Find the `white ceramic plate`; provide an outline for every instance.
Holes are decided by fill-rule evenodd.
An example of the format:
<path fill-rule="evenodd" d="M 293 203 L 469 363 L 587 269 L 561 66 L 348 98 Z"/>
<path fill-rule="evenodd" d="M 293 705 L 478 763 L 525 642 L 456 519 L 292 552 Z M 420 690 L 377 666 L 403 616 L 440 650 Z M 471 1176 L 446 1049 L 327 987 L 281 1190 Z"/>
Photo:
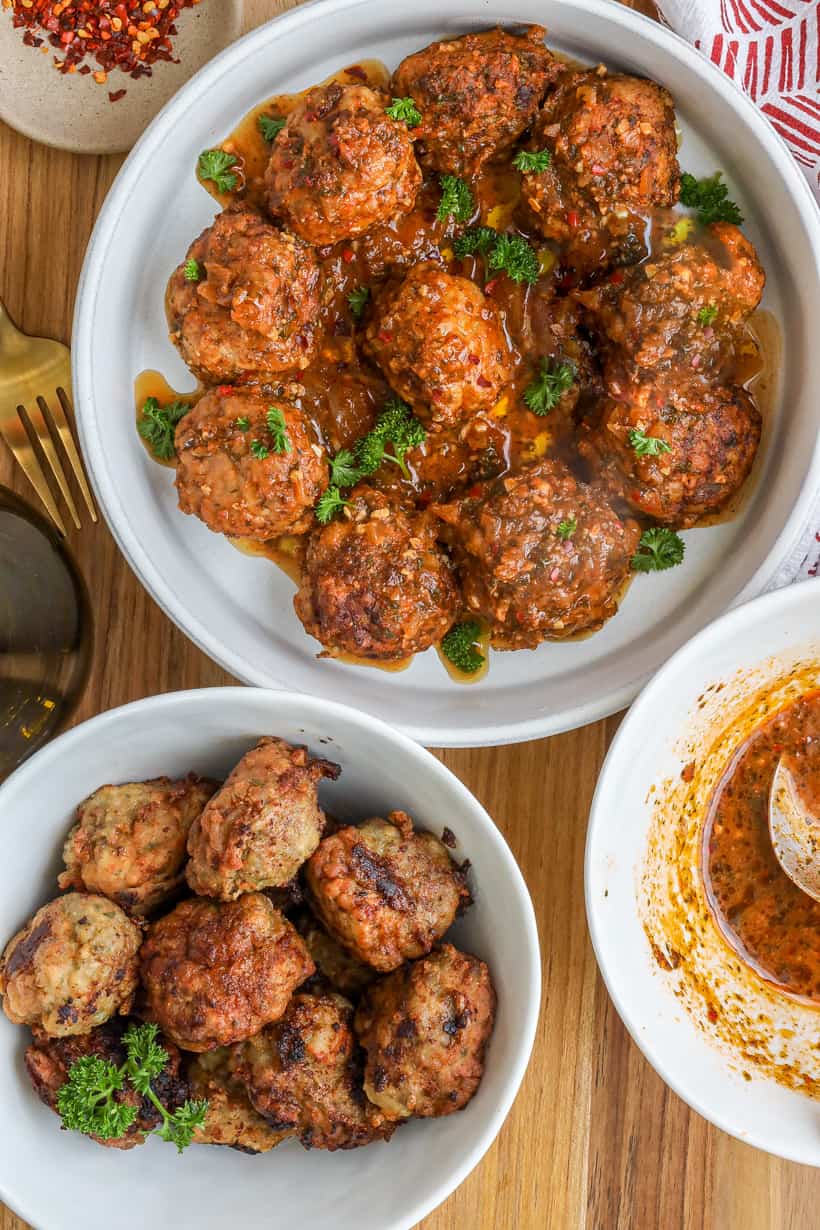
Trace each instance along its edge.
<path fill-rule="evenodd" d="M 174 98 L 139 142 L 110 192 L 89 246 L 78 298 L 74 336 L 75 401 L 85 455 L 104 514 L 132 568 L 163 608 L 203 650 L 247 683 L 277 685 L 345 701 L 387 719 L 429 745 L 487 745 L 539 737 L 594 720 L 630 702 L 641 685 L 679 645 L 737 598 L 759 592 L 798 539 L 820 471 L 817 437 L 820 355 L 815 336 L 820 313 L 820 216 L 807 186 L 777 135 L 722 74 L 671 32 L 607 0 L 518 0 L 514 6 L 470 0 L 418 0 L 411 5 L 384 4 L 382 0 L 325 0 L 293 10 L 221 54 Z M 177 513 L 171 472 L 151 463 L 135 434 L 131 392 L 133 377 L 144 368 L 159 368 L 181 389 L 193 383 L 167 338 L 163 307 L 165 282 L 189 242 L 213 217 L 213 202 L 193 177 L 197 152 L 222 138 L 255 103 L 277 91 L 297 90 L 362 57 L 378 57 L 391 66 L 436 37 L 515 20 L 545 22 L 551 43 L 579 57 L 653 76 L 671 89 L 683 128 L 682 165 L 699 174 L 722 168 L 748 219 L 747 231 L 759 250 L 769 278 L 765 304 L 783 324 L 782 388 L 765 451 L 765 470 L 739 520 L 688 536 L 686 567 L 635 581 L 618 616 L 593 638 L 566 644 L 545 644 L 534 652 L 493 654 L 489 676 L 468 688 L 452 683 L 432 650 L 399 675 L 314 658 L 317 644 L 305 635 L 292 610 L 292 584 L 265 560 L 246 558 L 194 519 Z"/>
<path fill-rule="evenodd" d="M 654 801 L 665 781 L 678 782 L 695 745 L 704 748 L 733 713 L 746 707 L 759 685 L 774 686 L 801 660 L 812 664 L 808 674 L 820 686 L 820 579 L 776 591 L 731 612 L 697 635 L 662 668 L 631 708 L 610 749 L 593 799 L 586 852 L 586 905 L 593 946 L 609 992 L 632 1037 L 661 1077 L 693 1108 L 717 1126 L 748 1143 L 795 1162 L 820 1166 L 820 1102 L 780 1085 L 749 1057 L 774 1054 L 776 1064 L 787 1061 L 788 1039 L 800 1036 L 802 1051 L 794 1067 L 818 1078 L 816 1010 L 783 999 L 741 965 L 710 923 L 718 965 L 706 976 L 718 987 L 713 1000 L 725 1014 L 741 1009 L 751 1024 L 744 1052 L 710 1032 L 709 1022 L 683 1007 L 687 993 L 685 964 L 665 972 L 653 956 L 644 926 L 647 919 L 646 867 L 654 860 L 649 835 L 660 818 L 653 818 Z M 715 684 L 724 684 L 719 693 L 708 691 Z M 669 862 L 658 873 L 669 877 Z M 676 823 L 666 811 L 666 824 Z"/>
<path fill-rule="evenodd" d="M 322 798 L 340 817 L 361 818 L 394 807 L 406 809 L 420 825 L 439 832 L 446 823 L 458 838 L 457 857 L 471 859 L 475 904 L 454 927 L 454 942 L 488 961 L 499 996 L 497 1020 L 480 1089 L 463 1113 L 403 1127 L 391 1143 L 332 1154 L 305 1151 L 294 1141 L 254 1159 L 228 1149 L 193 1147 L 182 1156 L 156 1139 L 129 1153 L 104 1149 L 74 1133 L 60 1132 L 57 1118 L 34 1096 L 21 1062 L 27 1033 L 0 1015 L 0 1103 L 10 1125 L 0 1157 L 0 1198 L 37 1230 L 145 1230 L 225 1230 L 230 1226 L 291 1227 L 314 1230 L 408 1230 L 446 1198 L 485 1154 L 507 1115 L 525 1071 L 533 1041 L 540 999 L 540 966 L 536 923 L 526 885 L 505 841 L 479 803 L 443 765 L 414 742 L 361 713 L 309 698 L 242 687 L 162 695 L 102 714 L 62 736 L 31 758 L 0 789 L 5 842 L 0 897 L 0 946 L 43 903 L 55 895 L 61 848 L 75 805 L 100 784 L 186 772 L 223 776 L 261 734 L 276 734 L 307 746 L 343 765 L 339 782 L 322 786 Z"/>

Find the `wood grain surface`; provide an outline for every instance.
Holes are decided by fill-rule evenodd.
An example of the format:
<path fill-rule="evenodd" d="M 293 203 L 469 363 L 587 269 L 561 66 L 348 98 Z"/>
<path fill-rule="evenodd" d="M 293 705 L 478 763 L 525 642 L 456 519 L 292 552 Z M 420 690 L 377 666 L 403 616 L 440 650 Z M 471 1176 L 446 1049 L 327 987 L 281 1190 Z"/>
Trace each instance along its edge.
<path fill-rule="evenodd" d="M 533 894 L 543 953 L 543 1006 L 533 1057 L 519 1097 L 494 1147 L 460 1189 L 423 1223 L 426 1230 L 795 1230 L 816 1225 L 820 1179 L 812 1170 L 773 1160 L 711 1128 L 664 1086 L 629 1040 L 603 988 L 586 931 L 583 900 L 583 856 L 587 811 L 616 718 L 566 735 L 505 749 L 444 751 L 440 757 L 480 799 L 505 833 Z M 0 124 L 0 295 L 23 330 L 69 341 L 75 289 L 92 224 L 121 159 L 74 156 L 37 146 Z M 71 544 L 90 588 L 96 624 L 96 663 L 75 721 L 152 693 L 233 682 L 174 627 L 138 584 L 103 524 L 71 536 Z M 249 28 L 289 6 L 276 0 L 245 0 Z M 28 498 L 29 492 L 0 441 L 0 480 Z M 0 1206 L 0 1230 L 24 1230 L 23 1223 Z M 124 396 L 128 401 L 129 373 L 123 373 Z"/>

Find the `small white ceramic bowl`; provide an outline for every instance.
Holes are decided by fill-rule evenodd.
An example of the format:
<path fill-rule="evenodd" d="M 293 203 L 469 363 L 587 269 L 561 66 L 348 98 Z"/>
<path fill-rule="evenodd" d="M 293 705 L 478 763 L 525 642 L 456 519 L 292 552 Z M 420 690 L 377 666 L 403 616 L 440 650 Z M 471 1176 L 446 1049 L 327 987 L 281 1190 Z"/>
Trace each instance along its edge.
<path fill-rule="evenodd" d="M 770 593 L 723 616 L 678 651 L 646 687 L 619 729 L 601 773 L 592 806 L 586 852 L 586 908 L 593 944 L 607 988 L 626 1027 L 656 1071 L 688 1104 L 721 1129 L 754 1146 L 792 1161 L 820 1166 L 820 1102 L 777 1082 L 772 1072 L 786 1063 L 818 1081 L 817 1009 L 786 999 L 749 971 L 721 939 L 704 901 L 697 854 L 681 853 L 678 825 L 701 824 L 702 810 L 678 807 L 691 774 L 680 775 L 687 764 L 702 778 L 703 798 L 731 754 L 738 725 L 755 721 L 756 698 L 777 693 L 780 699 L 820 687 L 820 583 L 819 579 Z M 700 921 L 689 933 L 696 941 L 676 968 L 664 969 L 658 960 L 656 893 L 674 895 L 680 862 L 688 863 L 690 897 Z M 705 1013 L 690 975 L 693 962 L 718 1011 Z M 744 1035 L 745 1047 L 736 1046 L 738 1027 Z M 646 928 L 657 938 L 654 956 Z"/>
<path fill-rule="evenodd" d="M 27 1032 L 0 1018 L 0 1100 L 8 1130 L 0 1157 L 0 1198 L 37 1230 L 145 1230 L 223 1230 L 231 1226 L 292 1226 L 302 1230 L 408 1230 L 450 1194 L 488 1150 L 511 1106 L 527 1066 L 539 1011 L 540 965 L 535 917 L 525 882 L 501 834 L 471 793 L 433 756 L 383 723 L 340 705 L 270 691 L 228 688 L 161 695 L 107 712 L 66 733 L 27 761 L 0 789 L 4 847 L 0 909 L 0 944 L 6 941 L 41 903 L 55 896 L 61 846 L 76 804 L 102 783 L 186 773 L 225 774 L 262 733 L 304 744 L 343 765 L 339 782 L 323 786 L 322 799 L 340 817 L 362 818 L 392 807 L 406 809 L 419 824 L 439 832 L 448 825 L 459 840 L 455 856 L 470 859 L 475 903 L 453 930 L 454 942 L 488 961 L 498 993 L 498 1015 L 481 1087 L 466 1110 L 436 1121 L 417 1121 L 402 1128 L 391 1143 L 332 1154 L 306 1151 L 289 1141 L 271 1153 L 253 1158 L 228 1149 L 192 1147 L 182 1155 L 156 1139 L 129 1153 L 107 1150 L 74 1133 L 60 1132 L 57 1117 L 36 1100 L 21 1063 Z"/>

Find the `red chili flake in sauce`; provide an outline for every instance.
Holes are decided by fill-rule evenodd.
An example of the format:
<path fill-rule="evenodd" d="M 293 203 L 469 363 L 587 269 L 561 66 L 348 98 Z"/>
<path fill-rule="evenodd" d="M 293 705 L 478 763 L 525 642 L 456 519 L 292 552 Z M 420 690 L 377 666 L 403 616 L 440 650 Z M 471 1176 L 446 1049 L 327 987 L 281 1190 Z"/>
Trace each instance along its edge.
<path fill-rule="evenodd" d="M 570 227 L 576 228 L 579 226 L 580 222 L 579 214 L 575 210 L 567 212 L 567 222 Z"/>
<path fill-rule="evenodd" d="M 349 248 L 345 248 L 342 252 L 342 259 L 347 263 L 353 262 L 355 254 L 353 250 Z"/>
<path fill-rule="evenodd" d="M 82 61 L 92 57 L 99 67 L 92 75 L 98 84 L 105 84 L 111 71 L 117 69 L 135 78 L 152 75 L 152 65 L 158 61 L 177 62 L 171 40 L 177 33 L 175 22 L 181 10 L 200 4 L 201 0 L 51 0 L 2 0 L 2 7 L 12 9 L 12 26 L 24 29 L 23 42 L 30 46 L 40 46 L 45 40 L 35 34 L 35 30 L 43 31 L 48 41 L 60 54 L 54 57 L 54 66 L 62 72 L 86 75 L 93 70 Z M 109 91 L 109 101 L 115 102 L 122 98 L 126 90 Z"/>
<path fill-rule="evenodd" d="M 380 341 L 386 344 L 390 343 L 392 340 L 392 333 L 384 330 L 379 330 L 378 337 Z"/>
<path fill-rule="evenodd" d="M 493 278 L 486 283 L 484 287 L 484 291 L 485 295 L 491 296 L 499 280 L 498 278 Z"/>

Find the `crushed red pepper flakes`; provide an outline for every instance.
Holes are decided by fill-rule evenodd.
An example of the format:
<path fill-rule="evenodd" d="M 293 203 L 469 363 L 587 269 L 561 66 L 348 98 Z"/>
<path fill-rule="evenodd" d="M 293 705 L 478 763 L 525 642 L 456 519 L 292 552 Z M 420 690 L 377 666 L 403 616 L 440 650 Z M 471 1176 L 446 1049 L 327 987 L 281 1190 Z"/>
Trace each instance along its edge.
<path fill-rule="evenodd" d="M 24 29 L 23 40 L 25 45 L 46 50 L 46 41 L 61 54 L 54 56 L 54 66 L 64 73 L 92 74 L 96 84 L 106 84 L 110 72 L 117 69 L 130 75 L 133 79 L 152 75 L 151 65 L 159 61 L 177 62 L 171 41 L 177 33 L 175 21 L 181 10 L 198 5 L 202 0 L 2 0 L 2 8 L 11 10 L 13 27 Z M 125 88 L 108 93 L 109 101 L 116 102 L 126 94 Z M 83 61 L 88 57 L 94 59 L 99 67 L 95 70 Z"/>

